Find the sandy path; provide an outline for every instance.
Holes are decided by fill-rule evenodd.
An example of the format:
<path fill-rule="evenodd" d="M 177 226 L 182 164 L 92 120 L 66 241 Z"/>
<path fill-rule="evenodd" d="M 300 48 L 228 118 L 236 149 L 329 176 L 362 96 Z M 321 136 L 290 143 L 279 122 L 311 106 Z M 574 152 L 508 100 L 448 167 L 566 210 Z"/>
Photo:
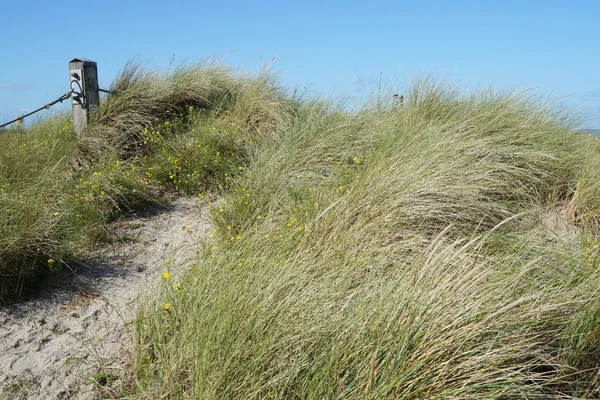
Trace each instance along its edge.
<path fill-rule="evenodd" d="M 205 238 L 209 229 L 208 210 L 197 199 L 176 199 L 168 210 L 154 213 L 148 212 L 119 223 L 115 228 L 120 240 L 93 254 L 68 288 L 62 288 L 29 301 L 0 310 L 0 399 L 83 399 L 111 397 L 110 386 L 118 386 L 118 381 L 108 385 L 105 393 L 100 393 L 95 385 L 88 383 L 92 374 L 103 371 L 112 376 L 121 376 L 131 348 L 133 329 L 131 322 L 134 317 L 140 294 L 159 281 L 167 266 L 175 273 L 186 268 L 193 258 L 198 241 Z"/>

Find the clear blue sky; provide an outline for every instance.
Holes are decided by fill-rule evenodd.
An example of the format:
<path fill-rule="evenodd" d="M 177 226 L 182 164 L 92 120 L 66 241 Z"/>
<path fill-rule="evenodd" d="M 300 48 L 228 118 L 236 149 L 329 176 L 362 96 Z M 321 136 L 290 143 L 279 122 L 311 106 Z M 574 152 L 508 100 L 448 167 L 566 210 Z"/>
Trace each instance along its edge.
<path fill-rule="evenodd" d="M 12 119 L 22 112 L 37 108 L 68 90 L 68 61 L 74 57 L 90 58 L 98 62 L 100 84 L 107 87 L 129 58 L 136 57 L 166 69 L 174 53 L 176 64 L 212 56 L 223 56 L 226 64 L 252 71 L 276 55 L 276 68 L 285 86 L 303 85 L 312 93 L 361 95 L 365 88 L 373 88 L 381 76 L 386 81 L 403 82 L 409 77 L 430 72 L 467 86 L 490 84 L 498 88 L 535 88 L 553 98 L 568 95 L 566 103 L 577 108 L 586 120 L 585 127 L 600 128 L 600 0 L 547 1 L 392 1 L 388 2 L 306 1 L 290 4 L 280 2 L 229 2 L 108 0 L 92 2 L 34 0 L 28 1 L 4 0 L 0 6 L 0 121 Z"/>

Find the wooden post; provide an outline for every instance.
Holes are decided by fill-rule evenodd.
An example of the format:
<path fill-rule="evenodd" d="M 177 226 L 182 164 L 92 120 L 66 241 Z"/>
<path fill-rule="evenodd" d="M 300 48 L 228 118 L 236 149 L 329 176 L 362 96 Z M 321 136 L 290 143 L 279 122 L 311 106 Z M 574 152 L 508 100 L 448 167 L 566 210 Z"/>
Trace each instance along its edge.
<path fill-rule="evenodd" d="M 403 96 L 399 95 L 400 94 L 395 94 L 393 97 L 393 105 L 395 109 L 402 109 L 403 107 Z"/>
<path fill-rule="evenodd" d="M 70 90 L 73 90 L 72 97 L 72 104 L 74 128 L 77 135 L 81 135 L 87 127 L 88 121 L 96 112 L 99 104 L 99 93 L 97 67 L 97 63 L 89 59 L 75 58 L 69 62 L 70 84 Z"/>

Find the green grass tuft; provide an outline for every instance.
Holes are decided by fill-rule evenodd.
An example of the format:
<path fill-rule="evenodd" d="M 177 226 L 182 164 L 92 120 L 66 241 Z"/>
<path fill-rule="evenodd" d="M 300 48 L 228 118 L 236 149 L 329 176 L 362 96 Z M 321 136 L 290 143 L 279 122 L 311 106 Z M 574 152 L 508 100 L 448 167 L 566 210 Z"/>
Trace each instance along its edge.
<path fill-rule="evenodd" d="M 244 173 L 236 177 L 224 202 L 212 210 L 217 230 L 197 265 L 175 285 L 163 281 L 161 294 L 145 303 L 138 317 L 139 374 L 137 384 L 143 394 L 159 397 L 184 392 L 193 398 L 321 398 L 572 398 L 597 396 L 594 344 L 598 279 L 597 242 L 591 221 L 573 217 L 574 198 L 584 170 L 582 154 L 590 155 L 585 139 L 576 133 L 567 117 L 549 114 L 549 108 L 519 94 L 486 92 L 461 97 L 455 89 L 420 81 L 407 96 L 407 107 L 398 111 L 378 106 L 352 114 L 327 104 L 305 102 L 292 115 L 292 120 L 268 140 L 252 144 Z"/>
<path fill-rule="evenodd" d="M 107 223 L 151 203 L 161 203 L 166 193 L 201 193 L 209 189 L 218 190 L 227 186 L 231 178 L 242 170 L 248 144 L 264 131 L 286 123 L 283 110 L 292 105 L 266 71 L 253 76 L 237 74 L 217 65 L 188 66 L 169 74 L 146 70 L 135 64 L 129 64 L 115 81 L 86 132 L 78 138 L 67 116 L 42 122 L 29 129 L 11 129 L 0 136 L 0 144 L 6 149 L 0 160 L 0 302 L 12 301 L 40 288 L 71 269 L 87 250 L 110 236 Z"/>

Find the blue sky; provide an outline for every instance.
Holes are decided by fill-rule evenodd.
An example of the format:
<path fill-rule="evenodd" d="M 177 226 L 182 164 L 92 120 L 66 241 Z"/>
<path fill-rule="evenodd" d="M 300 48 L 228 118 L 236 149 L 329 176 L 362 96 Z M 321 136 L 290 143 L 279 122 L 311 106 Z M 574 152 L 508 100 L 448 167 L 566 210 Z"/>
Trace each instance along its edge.
<path fill-rule="evenodd" d="M 401 1 L 379 2 L 325 1 L 281 2 L 230 2 L 108 0 L 95 2 L 3 0 L 1 5 L 0 42 L 0 121 L 8 120 L 58 97 L 68 89 L 68 61 L 75 56 L 97 60 L 101 86 L 107 86 L 132 56 L 166 69 L 174 54 L 175 64 L 200 60 L 208 56 L 223 56 L 224 63 L 246 70 L 255 70 L 275 56 L 275 67 L 284 85 L 306 87 L 309 92 L 327 95 L 346 95 L 360 98 L 381 79 L 397 86 L 399 92 L 410 77 L 429 73 L 458 82 L 465 87 L 492 85 L 498 88 L 534 88 L 553 99 L 566 96 L 561 102 L 578 110 L 584 118 L 584 127 L 600 129 L 600 1 Z"/>

